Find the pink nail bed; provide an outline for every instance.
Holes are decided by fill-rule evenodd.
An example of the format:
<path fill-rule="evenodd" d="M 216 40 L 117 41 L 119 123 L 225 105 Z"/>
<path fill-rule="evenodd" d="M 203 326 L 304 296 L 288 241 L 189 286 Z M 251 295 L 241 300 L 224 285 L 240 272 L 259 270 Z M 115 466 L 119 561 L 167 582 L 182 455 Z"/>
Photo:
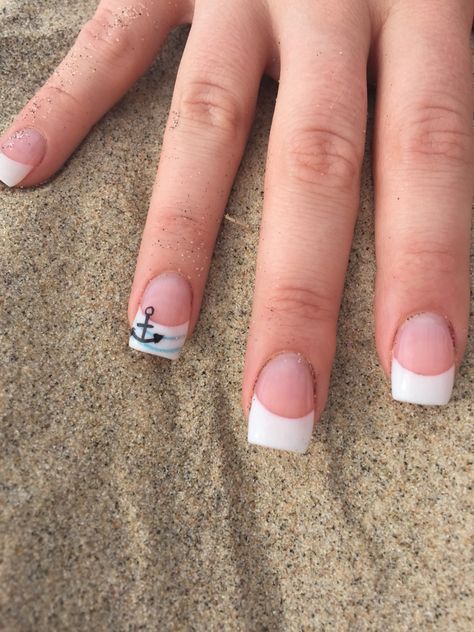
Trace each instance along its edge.
<path fill-rule="evenodd" d="M 392 368 L 392 395 L 396 400 L 425 405 L 443 405 L 449 401 L 454 382 L 455 364 L 455 352 L 449 324 L 442 316 L 434 313 L 421 313 L 407 319 L 400 327 L 397 333 L 393 349 Z"/>
<path fill-rule="evenodd" d="M 35 129 L 27 128 L 16 132 L 5 141 L 1 146 L 0 159 L 0 180 L 4 182 L 7 186 L 14 186 L 22 181 L 34 168 L 40 164 L 46 152 L 46 141 L 42 134 Z"/>
<path fill-rule="evenodd" d="M 270 360 L 263 368 L 257 381 L 249 415 L 248 442 L 263 446 L 283 450 L 303 453 L 308 448 L 311 438 L 314 421 L 314 381 L 310 366 L 300 354 L 292 353 L 281 353 Z"/>
<path fill-rule="evenodd" d="M 174 272 L 166 272 L 151 280 L 144 291 L 138 311 L 134 320 L 130 334 L 129 345 L 133 349 L 167 358 L 173 360 L 178 358 L 184 344 L 188 330 L 191 311 L 192 292 L 191 287 L 187 280 L 179 274 Z"/>

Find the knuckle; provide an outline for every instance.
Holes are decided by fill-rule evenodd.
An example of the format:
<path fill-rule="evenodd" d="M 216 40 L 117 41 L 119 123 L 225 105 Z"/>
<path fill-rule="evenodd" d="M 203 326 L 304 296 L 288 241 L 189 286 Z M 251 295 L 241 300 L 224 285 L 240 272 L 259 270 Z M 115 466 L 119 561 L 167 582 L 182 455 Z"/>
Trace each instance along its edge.
<path fill-rule="evenodd" d="M 198 254 L 202 255 L 207 248 L 209 228 L 206 216 L 189 208 L 161 207 L 160 213 L 156 215 L 151 224 L 150 229 L 153 234 L 157 236 L 157 244 L 163 247 L 177 249 L 184 247 L 188 250 L 192 247 Z"/>
<path fill-rule="evenodd" d="M 179 112 L 180 117 L 209 129 L 215 129 L 226 136 L 226 140 L 235 140 L 241 132 L 244 119 L 244 109 L 235 94 L 221 83 L 210 80 L 193 80 L 187 83 L 180 98 Z"/>
<path fill-rule="evenodd" d="M 358 147 L 356 142 L 335 129 L 311 127 L 306 127 L 297 130 L 291 134 L 286 147 L 287 172 L 290 177 L 299 183 L 333 188 L 352 189 L 357 182 L 362 154 L 362 149 Z"/>
<path fill-rule="evenodd" d="M 58 101 L 65 106 L 60 109 L 65 117 L 74 118 L 77 114 L 78 107 L 82 112 L 87 105 L 88 104 L 83 104 L 63 85 L 58 85 L 52 82 L 53 78 L 43 87 L 42 97 L 49 103 L 53 102 L 58 103 Z"/>
<path fill-rule="evenodd" d="M 265 307 L 269 316 L 278 318 L 280 324 L 294 329 L 295 323 L 305 329 L 313 329 L 315 322 L 323 323 L 334 326 L 337 319 L 337 298 L 325 290 L 321 290 L 314 287 L 311 288 L 293 284 L 289 285 L 279 285 L 268 298 Z"/>
<path fill-rule="evenodd" d="M 454 247 L 434 241 L 430 242 L 423 241 L 406 244 L 398 259 L 397 268 L 397 276 L 403 281 L 405 280 L 411 284 L 417 280 L 422 286 L 427 279 L 432 279 L 453 278 L 459 273 L 459 258 L 456 253 L 458 249 Z"/>
<path fill-rule="evenodd" d="M 412 106 L 405 116 L 405 120 L 402 119 L 398 136 L 398 143 L 402 160 L 406 160 L 412 163 L 421 161 L 430 165 L 444 161 L 467 165 L 473 165 L 473 140 L 470 124 L 459 105 L 446 100 L 433 97 L 433 99 Z"/>
<path fill-rule="evenodd" d="M 129 64 L 133 54 L 136 49 L 136 43 L 131 26 L 124 24 L 122 28 L 117 28 L 120 18 L 116 13 L 106 6 L 101 6 L 90 20 L 85 24 L 80 33 L 78 39 L 78 43 L 82 44 L 86 48 L 94 51 L 94 55 L 105 62 L 106 65 L 123 66 Z"/>

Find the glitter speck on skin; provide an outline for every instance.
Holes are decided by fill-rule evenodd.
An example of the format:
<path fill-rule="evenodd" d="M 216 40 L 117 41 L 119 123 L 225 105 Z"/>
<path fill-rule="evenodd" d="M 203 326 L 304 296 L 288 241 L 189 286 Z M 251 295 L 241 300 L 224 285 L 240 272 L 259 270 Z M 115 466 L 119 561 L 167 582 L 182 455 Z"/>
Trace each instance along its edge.
<path fill-rule="evenodd" d="M 114 13 L 112 22 L 106 26 L 110 28 L 126 28 L 130 26 L 133 21 L 143 16 L 148 18 L 150 14 L 147 6 L 143 4 L 138 4 L 140 5 L 129 7 L 124 7 L 117 9 Z"/>
<path fill-rule="evenodd" d="M 170 126 L 170 129 L 176 129 L 178 126 L 180 117 L 180 113 L 177 111 L 174 110 L 171 112 L 173 116 L 172 122 Z"/>
<path fill-rule="evenodd" d="M 27 136 L 28 135 L 26 130 L 19 130 L 12 135 L 12 140 L 19 139 L 21 139 Z"/>

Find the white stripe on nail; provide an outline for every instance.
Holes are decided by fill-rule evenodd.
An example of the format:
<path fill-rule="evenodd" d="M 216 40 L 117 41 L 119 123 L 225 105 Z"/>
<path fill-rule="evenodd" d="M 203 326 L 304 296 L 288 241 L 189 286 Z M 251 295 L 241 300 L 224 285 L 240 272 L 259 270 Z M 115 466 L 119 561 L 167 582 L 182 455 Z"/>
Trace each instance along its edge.
<path fill-rule="evenodd" d="M 448 403 L 450 398 L 453 387 L 455 374 L 455 369 L 454 365 L 449 369 L 443 373 L 437 375 L 427 376 L 415 373 L 405 368 L 393 357 L 392 362 L 391 378 L 392 386 L 392 397 L 396 400 L 415 404 L 428 405 L 444 405 Z"/>
<path fill-rule="evenodd" d="M 0 152 L 0 181 L 10 187 L 14 186 L 19 183 L 33 170 L 34 166 L 18 162 L 8 157 L 4 153 Z"/>
<path fill-rule="evenodd" d="M 133 323 L 129 340 L 129 346 L 133 349 L 173 360 L 178 358 L 184 345 L 189 327 L 189 322 L 174 327 L 170 326 L 162 325 L 146 317 L 145 313 L 139 309 Z M 156 334 L 162 337 L 157 341 L 153 340 Z"/>
<path fill-rule="evenodd" d="M 314 422 L 314 410 L 309 413 L 305 416 L 300 418 L 288 418 L 277 415 L 268 410 L 260 401 L 256 395 L 254 395 L 252 401 L 248 422 L 248 439 L 249 443 L 255 444 L 271 448 L 301 453 L 305 452 L 310 444 Z"/>

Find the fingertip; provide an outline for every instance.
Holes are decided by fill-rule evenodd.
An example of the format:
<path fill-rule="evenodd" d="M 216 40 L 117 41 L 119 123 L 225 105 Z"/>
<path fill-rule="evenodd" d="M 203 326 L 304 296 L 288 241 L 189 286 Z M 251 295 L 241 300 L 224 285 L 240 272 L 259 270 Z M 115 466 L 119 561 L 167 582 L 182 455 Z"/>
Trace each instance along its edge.
<path fill-rule="evenodd" d="M 315 388 L 313 372 L 310 365 L 300 353 L 283 352 L 271 358 L 261 371 L 255 387 L 248 419 L 248 442 L 260 446 L 292 452 L 303 453 L 309 448 L 315 417 Z"/>
<path fill-rule="evenodd" d="M 275 356 L 264 366 L 259 375 L 255 388 L 255 393 L 264 406 L 274 413 L 289 418 L 298 418 L 304 416 L 314 408 L 314 382 L 312 370 L 309 364 L 301 354 L 284 352 Z"/>
<path fill-rule="evenodd" d="M 0 180 L 9 187 L 13 187 L 19 185 L 26 180 L 29 175 L 40 165 L 43 160 L 47 150 L 47 143 L 46 139 L 42 133 L 36 129 L 27 127 L 18 129 L 11 133 L 7 133 L 5 140 L 1 143 L 0 150 Z"/>
<path fill-rule="evenodd" d="M 172 271 L 166 271 L 152 278 L 145 287 L 137 308 L 134 301 L 132 308 L 133 312 L 129 342 L 129 346 L 135 350 L 175 360 L 179 357 L 189 333 L 192 304 L 192 290 L 188 281 L 179 273 Z"/>

